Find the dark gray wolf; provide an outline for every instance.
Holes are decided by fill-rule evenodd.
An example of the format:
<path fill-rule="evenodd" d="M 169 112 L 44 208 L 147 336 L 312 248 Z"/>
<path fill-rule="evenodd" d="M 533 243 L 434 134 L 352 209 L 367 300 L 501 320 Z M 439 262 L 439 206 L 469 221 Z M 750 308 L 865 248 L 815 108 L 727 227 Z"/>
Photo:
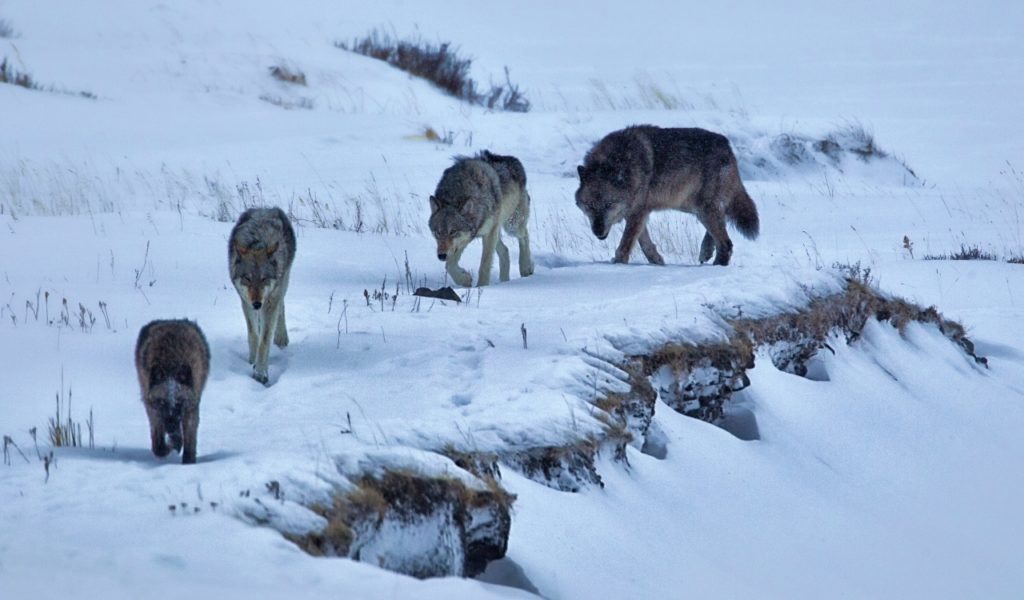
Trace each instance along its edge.
<path fill-rule="evenodd" d="M 200 399 L 208 376 L 210 355 L 208 344 L 202 332 L 196 324 L 187 320 L 157 320 L 149 323 L 140 330 L 135 351 L 135 361 L 142 397 L 150 423 L 152 452 L 159 457 L 165 456 L 172 446 L 175 451 L 182 451 L 182 464 L 195 464 Z"/>
<path fill-rule="evenodd" d="M 716 265 L 728 265 L 733 246 L 726 229 L 726 221 L 732 222 L 746 238 L 755 239 L 759 232 L 759 219 L 756 207 L 741 182 L 736 159 L 725 136 L 698 128 L 664 128 L 640 124 L 609 134 L 591 148 L 578 170 L 580 185 L 576 193 L 576 203 L 589 219 L 593 233 L 601 240 L 606 238 L 612 225 L 625 219 L 625 228 L 613 262 L 626 263 L 637 240 L 650 263 L 665 264 L 646 228 L 647 215 L 656 210 L 674 209 L 694 214 L 706 229 L 701 246 L 699 259 L 701 263 L 708 261 L 714 252 Z"/>
<path fill-rule="evenodd" d="M 279 347 L 285 347 L 289 342 L 286 325 L 284 299 L 288 287 L 290 271 L 296 251 L 296 239 L 290 220 L 280 208 L 250 208 L 240 215 L 229 237 L 229 270 L 231 279 L 240 297 L 248 331 L 249 361 L 253 366 L 252 377 L 265 385 L 268 381 L 268 358 L 271 339 Z"/>
<path fill-rule="evenodd" d="M 529 245 L 528 226 L 530 199 L 526 189 L 526 174 L 521 162 L 513 157 L 493 154 L 485 150 L 476 157 L 457 157 L 454 165 L 445 170 L 430 201 L 431 212 L 429 226 L 437 242 L 437 257 L 446 262 L 446 269 L 456 284 L 467 287 L 472 285 L 472 275 L 458 265 L 461 255 L 470 242 L 477 237 L 483 237 L 483 250 L 478 279 L 478 286 L 488 285 L 494 253 L 498 253 L 500 281 L 508 281 L 510 267 L 508 250 L 500 238 L 501 227 L 519 240 L 519 274 L 524 277 L 532 275 L 534 268 Z"/>

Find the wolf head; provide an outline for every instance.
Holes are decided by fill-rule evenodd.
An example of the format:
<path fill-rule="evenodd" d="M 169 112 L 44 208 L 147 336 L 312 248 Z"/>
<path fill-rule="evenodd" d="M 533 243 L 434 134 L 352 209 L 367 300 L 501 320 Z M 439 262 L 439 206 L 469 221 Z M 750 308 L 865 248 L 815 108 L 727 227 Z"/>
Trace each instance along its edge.
<path fill-rule="evenodd" d="M 469 244 L 474 236 L 477 220 L 472 203 L 467 203 L 460 207 L 444 204 L 432 195 L 430 199 L 431 214 L 429 220 L 429 227 L 437 242 L 437 258 L 444 262 L 450 254 L 455 254 Z"/>
<path fill-rule="evenodd" d="M 633 188 L 624 169 L 605 170 L 603 166 L 594 166 L 588 167 L 581 165 L 578 169 L 580 185 L 576 193 L 576 204 L 589 220 L 592 231 L 597 238 L 603 240 L 607 238 L 611 226 L 625 218 L 630 200 L 633 196 Z"/>
<path fill-rule="evenodd" d="M 169 370 L 161 366 L 155 366 L 150 371 L 150 384 L 146 394 L 145 401 L 162 420 L 166 437 L 165 444 L 178 452 L 182 449 L 182 416 L 185 409 L 198 403 L 199 399 L 194 387 L 193 373 L 189 366 L 181 366 Z"/>
<path fill-rule="evenodd" d="M 251 304 L 253 310 L 258 310 L 262 307 L 265 297 L 272 294 L 278 284 L 282 273 L 285 257 L 278 255 L 284 252 L 277 243 L 265 246 L 257 244 L 247 246 L 242 243 L 235 243 L 231 269 L 232 280 L 240 296 Z"/>
<path fill-rule="evenodd" d="M 602 240 L 606 238 L 612 226 L 626 217 L 633 204 L 640 202 L 649 184 L 653 169 L 651 148 L 649 142 L 630 128 L 607 135 L 588 152 L 583 165 L 577 166 L 580 184 L 575 196 L 577 205 L 588 218 L 594 235 Z"/>

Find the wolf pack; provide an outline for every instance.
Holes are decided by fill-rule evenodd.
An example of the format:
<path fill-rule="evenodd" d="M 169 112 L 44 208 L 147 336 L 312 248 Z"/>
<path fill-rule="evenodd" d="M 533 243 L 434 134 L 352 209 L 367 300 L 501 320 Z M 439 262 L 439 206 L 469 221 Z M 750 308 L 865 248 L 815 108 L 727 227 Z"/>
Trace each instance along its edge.
<path fill-rule="evenodd" d="M 650 212 L 673 209 L 693 214 L 705 228 L 698 261 L 727 266 L 734 248 L 726 227 L 729 222 L 744 236 L 754 240 L 759 234 L 759 215 L 741 180 L 736 159 L 726 136 L 699 128 L 664 128 L 641 124 L 607 134 L 588 151 L 578 169 L 579 186 L 574 197 L 597 239 L 606 240 L 613 225 L 624 221 L 623 232 L 612 261 L 626 264 L 636 243 L 650 264 L 665 264 L 647 229 Z M 459 264 L 463 253 L 472 240 L 482 238 L 483 248 L 476 285 L 489 285 L 494 256 L 498 257 L 500 282 L 510 280 L 510 254 L 500 235 L 503 230 L 518 241 L 518 274 L 525 278 L 534 272 L 528 232 L 530 204 L 525 168 L 517 158 L 484 151 L 473 157 L 458 157 L 442 174 L 430 202 L 429 228 L 437 243 L 437 258 L 445 263 L 446 272 L 458 286 L 471 287 L 473 275 Z M 181 453 L 183 463 L 196 463 L 200 400 L 209 373 L 210 349 L 203 333 L 195 322 L 180 319 L 152 321 L 140 329 L 134 357 L 143 401 L 150 425 L 152 452 L 162 458 L 172 450 Z M 239 296 L 246 325 L 252 378 L 268 386 L 268 359 L 271 343 L 283 349 L 289 342 L 285 314 L 285 298 L 296 250 L 296 236 L 287 214 L 277 208 L 250 208 L 240 215 L 228 237 L 229 276 Z"/>

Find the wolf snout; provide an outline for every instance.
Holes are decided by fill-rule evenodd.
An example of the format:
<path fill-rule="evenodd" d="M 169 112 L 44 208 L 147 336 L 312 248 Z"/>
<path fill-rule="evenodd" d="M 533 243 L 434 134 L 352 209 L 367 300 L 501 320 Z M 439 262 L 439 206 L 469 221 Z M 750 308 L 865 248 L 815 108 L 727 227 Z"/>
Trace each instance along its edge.
<path fill-rule="evenodd" d="M 262 306 L 262 302 L 260 301 L 255 301 L 251 303 L 254 310 L 259 310 Z"/>
<path fill-rule="evenodd" d="M 446 260 L 447 256 L 447 253 L 443 252 L 438 252 L 437 255 L 438 259 L 442 261 Z"/>

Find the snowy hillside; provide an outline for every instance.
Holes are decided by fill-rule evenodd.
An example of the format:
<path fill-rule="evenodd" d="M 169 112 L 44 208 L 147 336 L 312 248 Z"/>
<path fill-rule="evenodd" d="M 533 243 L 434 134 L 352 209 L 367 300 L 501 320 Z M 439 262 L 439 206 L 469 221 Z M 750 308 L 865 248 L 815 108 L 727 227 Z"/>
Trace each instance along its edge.
<path fill-rule="evenodd" d="M 1024 408 L 1024 141 L 1018 100 L 1024 90 L 1024 9 L 998 2 L 962 7 L 916 2 L 831 7 L 800 1 L 678 7 L 645 1 L 597 8 L 591 2 L 432 5 L 388 0 L 351 8 L 328 2 L 9 2 L 0 3 L 0 60 L 37 88 L 0 83 L 0 437 L 0 596 L 138 598 L 156 589 L 198 597 L 510 598 L 845 597 L 1014 597 L 1022 587 Z M 655 214 L 648 227 L 668 265 L 650 266 L 637 250 L 628 266 L 610 263 L 623 226 L 599 242 L 574 202 L 577 166 L 590 146 L 607 133 L 637 123 L 712 129 L 729 137 L 762 223 L 758 241 L 736 235 L 730 267 L 697 265 L 702 228 L 690 214 Z M 452 157 L 485 150 L 517 156 L 527 169 L 535 275 L 459 292 L 461 303 L 412 296 L 414 288 L 450 285 L 427 225 L 429 197 Z M 139 328 L 156 318 L 190 318 L 203 328 L 211 349 L 211 373 L 201 403 L 197 465 L 153 457 L 132 356 Z M 286 303 L 291 345 L 271 350 L 269 387 L 250 378 L 244 320 L 227 269 L 228 232 L 247 206 L 284 208 L 296 224 L 298 249 Z M 532 104 L 525 114 L 467 104 L 385 63 L 338 48 L 373 31 L 457 46 L 479 85 L 514 81 Z M 70 419 L 81 427 L 82 447 L 52 447 L 47 424 Z M 476 272 L 481 242 L 473 243 L 461 263 Z M 303 75 L 304 84 L 272 76 L 274 67 Z M 947 260 L 970 249 L 994 260 Z"/>

